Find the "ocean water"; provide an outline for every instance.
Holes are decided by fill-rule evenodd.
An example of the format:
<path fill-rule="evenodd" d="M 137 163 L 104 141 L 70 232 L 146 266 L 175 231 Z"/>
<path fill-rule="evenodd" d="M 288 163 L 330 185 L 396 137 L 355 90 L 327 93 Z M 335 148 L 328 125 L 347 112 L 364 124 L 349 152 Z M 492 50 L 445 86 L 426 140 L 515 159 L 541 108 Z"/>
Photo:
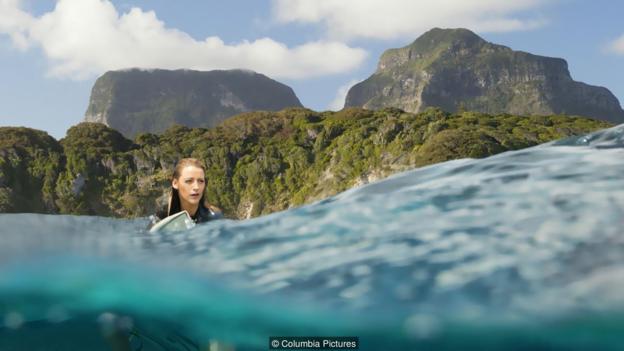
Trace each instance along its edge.
<path fill-rule="evenodd" d="M 146 232 L 147 219 L 121 220 L 97 217 L 20 214 L 0 214 L 0 350 L 268 350 L 270 336 L 357 336 L 360 350 L 624 350 L 624 124 L 607 130 L 477 160 L 457 160 L 409 171 L 340 194 L 317 203 L 245 221 L 217 220 L 183 232 L 156 235 Z"/>

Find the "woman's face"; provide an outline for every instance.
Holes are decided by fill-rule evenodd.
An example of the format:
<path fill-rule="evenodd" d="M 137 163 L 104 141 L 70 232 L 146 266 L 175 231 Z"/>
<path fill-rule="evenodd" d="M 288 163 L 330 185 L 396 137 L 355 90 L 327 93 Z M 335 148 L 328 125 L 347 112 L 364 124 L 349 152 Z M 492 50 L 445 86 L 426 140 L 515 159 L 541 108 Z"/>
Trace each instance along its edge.
<path fill-rule="evenodd" d="M 173 188 L 177 189 L 182 203 L 186 202 L 188 205 L 198 205 L 205 188 L 205 175 L 202 169 L 194 166 L 187 166 L 182 169 L 179 179 L 173 179 L 172 184 Z"/>

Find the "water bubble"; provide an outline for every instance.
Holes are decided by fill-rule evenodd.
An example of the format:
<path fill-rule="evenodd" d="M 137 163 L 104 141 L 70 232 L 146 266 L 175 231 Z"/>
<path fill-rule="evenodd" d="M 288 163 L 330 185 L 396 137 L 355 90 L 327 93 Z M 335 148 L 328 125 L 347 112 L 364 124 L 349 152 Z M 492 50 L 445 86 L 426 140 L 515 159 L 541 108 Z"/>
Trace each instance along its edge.
<path fill-rule="evenodd" d="M 69 319 L 67 311 L 61 306 L 59 305 L 52 305 L 48 310 L 46 314 L 46 316 L 49 322 L 54 323 L 59 323 Z"/>
<path fill-rule="evenodd" d="M 124 316 L 118 319 L 116 324 L 117 328 L 122 329 L 120 330 L 130 331 L 133 329 L 134 325 L 132 317 Z"/>
<path fill-rule="evenodd" d="M 104 312 L 98 316 L 97 321 L 101 326 L 101 330 L 104 335 L 107 336 L 112 336 L 116 331 L 115 322 L 117 318 L 118 317 L 114 314 L 109 312 Z"/>
<path fill-rule="evenodd" d="M 110 312 L 105 312 L 99 315 L 97 319 L 97 321 L 98 323 L 105 324 L 113 323 L 116 318 L 116 315 Z"/>
<path fill-rule="evenodd" d="M 355 299 L 356 298 L 361 297 L 365 294 L 370 290 L 370 286 L 369 282 L 365 281 L 361 281 L 352 286 L 345 289 L 341 291 L 339 295 L 343 298 L 351 299 Z"/>
<path fill-rule="evenodd" d="M 232 346 L 224 343 L 218 340 L 211 339 L 209 345 L 209 351 L 233 351 L 236 349 Z"/>
<path fill-rule="evenodd" d="M 411 336 L 420 339 L 426 339 L 434 337 L 441 332 L 441 325 L 439 321 L 435 316 L 428 314 L 414 314 L 406 319 L 404 326 L 406 333 Z"/>
<path fill-rule="evenodd" d="M 101 330 L 104 335 L 108 337 L 119 334 L 119 332 L 129 332 L 134 328 L 134 323 L 132 319 L 128 316 L 118 316 L 110 312 L 103 312 L 97 319 L 97 321 L 100 325 Z"/>
<path fill-rule="evenodd" d="M 368 275 L 371 273 L 371 269 L 366 265 L 361 264 L 363 265 L 358 265 L 352 268 L 352 271 L 351 271 L 354 276 L 361 276 Z"/>
<path fill-rule="evenodd" d="M 416 269 L 412 274 L 412 278 L 417 281 L 424 281 L 428 279 L 429 277 L 429 273 L 424 269 Z"/>
<path fill-rule="evenodd" d="M 5 315 L 4 322 L 4 324 L 7 328 L 12 329 L 17 329 L 21 327 L 24 322 L 24 318 L 20 313 L 14 312 L 9 312 L 9 313 Z"/>
<path fill-rule="evenodd" d="M 397 297 L 402 300 L 408 300 L 414 297 L 414 292 L 409 284 L 399 284 L 394 290 L 394 292 Z"/>
<path fill-rule="evenodd" d="M 330 276 L 326 283 L 326 287 L 328 288 L 332 288 L 339 287 L 344 285 L 344 281 L 340 276 L 336 275 L 331 275 L 333 276 Z"/>

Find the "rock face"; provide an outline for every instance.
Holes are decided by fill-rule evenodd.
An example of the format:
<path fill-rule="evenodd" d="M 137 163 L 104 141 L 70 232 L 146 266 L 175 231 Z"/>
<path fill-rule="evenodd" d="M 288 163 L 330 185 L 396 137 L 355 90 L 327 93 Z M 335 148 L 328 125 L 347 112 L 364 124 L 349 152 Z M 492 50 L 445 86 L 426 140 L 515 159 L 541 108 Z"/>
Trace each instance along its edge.
<path fill-rule="evenodd" d="M 423 111 L 427 107 L 434 106 L 450 112 L 465 110 L 476 111 L 493 114 L 507 113 L 519 115 L 539 115 L 562 114 L 583 116 L 618 123 L 624 122 L 624 113 L 617 99 L 608 89 L 589 85 L 572 80 L 565 60 L 534 55 L 487 42 L 467 29 L 442 29 L 436 28 L 427 32 L 406 47 L 388 50 L 382 55 L 375 74 L 352 87 L 347 95 L 345 107 L 355 106 L 373 109 L 396 107 L 414 113 Z"/>
<path fill-rule="evenodd" d="M 291 88 L 260 74 L 251 71 L 237 70 L 204 72 L 187 70 L 133 70 L 111 71 L 98 78 L 92 89 L 89 106 L 85 114 L 85 121 L 102 123 L 121 132 L 125 136 L 131 138 L 142 132 L 161 133 L 173 124 L 179 124 L 190 127 L 213 127 L 228 117 L 244 112 L 255 110 L 277 111 L 287 107 L 301 107 L 301 104 Z"/>

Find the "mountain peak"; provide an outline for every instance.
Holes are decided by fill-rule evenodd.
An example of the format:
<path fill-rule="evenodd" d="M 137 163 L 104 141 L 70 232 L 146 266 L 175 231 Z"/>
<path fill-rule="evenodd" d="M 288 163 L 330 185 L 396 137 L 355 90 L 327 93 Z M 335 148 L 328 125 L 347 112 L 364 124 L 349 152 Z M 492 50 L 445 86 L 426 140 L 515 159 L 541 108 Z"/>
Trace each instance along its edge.
<path fill-rule="evenodd" d="M 420 112 L 429 107 L 439 107 L 449 112 L 471 110 L 493 114 L 506 113 L 525 115 L 571 114 L 595 118 L 617 123 L 624 122 L 624 113 L 616 97 L 606 88 L 592 86 L 572 80 L 566 61 L 562 59 L 535 55 L 488 42 L 470 30 L 433 28 L 405 47 L 387 50 L 381 55 L 376 72 L 366 80 L 353 86 L 348 93 L 344 107 L 363 107 L 369 109 L 396 107 L 409 112 Z"/>
<path fill-rule="evenodd" d="M 131 138 L 140 133 L 161 133 L 173 124 L 178 124 L 190 127 L 213 127 L 225 119 L 238 113 L 256 110 L 276 111 L 288 107 L 302 107 L 301 103 L 291 88 L 264 75 L 253 71 L 240 69 L 204 71 L 186 70 L 142 69 L 129 69 L 118 71 L 110 71 L 98 78 L 93 87 L 89 105 L 85 115 L 85 122 L 99 122 L 118 130 L 125 136 Z"/>
<path fill-rule="evenodd" d="M 420 68 L 424 69 L 430 64 L 441 58 L 448 56 L 456 57 L 474 55 L 483 50 L 492 51 L 506 51 L 511 50 L 506 47 L 489 43 L 470 30 L 462 28 L 449 29 L 433 28 L 423 34 L 410 44 L 402 48 L 386 50 L 382 55 L 378 65 L 378 70 L 391 69 L 409 62 L 415 63 Z"/>
<path fill-rule="evenodd" d="M 467 46 L 479 46 L 487 43 L 486 41 L 470 30 L 463 28 L 446 29 L 440 28 L 433 28 L 420 36 L 411 44 L 408 46 L 418 49 L 429 48 L 432 46 L 436 46 L 448 44 L 452 45 L 455 44 L 463 44 Z"/>

